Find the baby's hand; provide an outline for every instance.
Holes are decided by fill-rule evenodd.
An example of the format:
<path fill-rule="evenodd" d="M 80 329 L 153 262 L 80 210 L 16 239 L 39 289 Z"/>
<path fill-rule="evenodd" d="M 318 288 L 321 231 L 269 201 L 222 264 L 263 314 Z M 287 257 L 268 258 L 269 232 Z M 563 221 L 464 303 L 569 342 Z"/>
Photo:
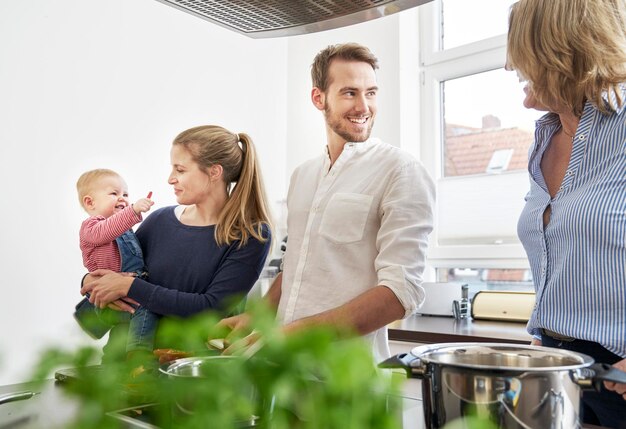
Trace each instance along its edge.
<path fill-rule="evenodd" d="M 132 206 L 136 214 L 144 213 L 150 210 L 151 206 L 155 203 L 153 201 L 147 198 L 142 198 L 135 202 Z"/>

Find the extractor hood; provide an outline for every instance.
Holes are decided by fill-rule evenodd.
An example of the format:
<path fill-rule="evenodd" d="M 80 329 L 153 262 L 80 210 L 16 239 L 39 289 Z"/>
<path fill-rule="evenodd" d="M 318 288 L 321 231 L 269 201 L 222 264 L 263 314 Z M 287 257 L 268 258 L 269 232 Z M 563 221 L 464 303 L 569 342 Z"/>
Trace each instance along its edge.
<path fill-rule="evenodd" d="M 229 29 L 253 38 L 266 38 L 305 34 L 347 26 L 385 16 L 426 3 L 432 0 L 157 0 L 159 1 Z"/>

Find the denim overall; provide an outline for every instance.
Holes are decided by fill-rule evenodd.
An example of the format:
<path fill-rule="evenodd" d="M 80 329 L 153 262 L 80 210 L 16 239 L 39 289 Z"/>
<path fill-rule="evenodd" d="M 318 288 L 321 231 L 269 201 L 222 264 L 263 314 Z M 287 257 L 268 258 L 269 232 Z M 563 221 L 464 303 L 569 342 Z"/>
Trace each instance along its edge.
<path fill-rule="evenodd" d="M 129 334 L 127 345 L 127 352 L 139 349 L 153 350 L 154 335 L 158 321 L 158 316 L 141 306 L 137 308 L 134 314 L 112 310 L 95 308 L 85 297 L 76 307 L 75 317 L 83 329 L 94 338 L 99 339 L 115 325 L 122 323 L 129 323 Z M 115 239 L 117 244 L 121 259 L 121 272 L 134 272 L 139 277 L 145 278 L 147 274 L 144 270 L 144 264 L 142 251 L 136 236 L 131 229 Z M 85 317 L 89 317 L 90 313 L 99 316 L 87 324 L 80 323 Z"/>
<path fill-rule="evenodd" d="M 121 272 L 135 272 L 138 276 L 142 276 L 144 273 L 144 264 L 142 251 L 138 239 L 132 230 L 128 230 L 118 237 L 116 239 L 121 259 Z"/>

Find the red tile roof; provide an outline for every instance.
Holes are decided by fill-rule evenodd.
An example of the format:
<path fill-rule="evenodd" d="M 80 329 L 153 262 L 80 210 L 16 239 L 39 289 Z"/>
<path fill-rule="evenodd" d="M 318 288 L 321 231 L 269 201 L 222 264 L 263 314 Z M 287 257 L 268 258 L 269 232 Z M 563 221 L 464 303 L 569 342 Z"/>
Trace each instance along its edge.
<path fill-rule="evenodd" d="M 480 129 L 450 124 L 446 124 L 445 158 L 444 171 L 446 176 L 454 176 L 478 174 L 484 174 L 495 150 L 513 149 L 513 154 L 506 170 L 514 170 L 525 169 L 527 165 L 528 150 L 533 140 L 533 133 L 516 128 L 508 128 Z"/>

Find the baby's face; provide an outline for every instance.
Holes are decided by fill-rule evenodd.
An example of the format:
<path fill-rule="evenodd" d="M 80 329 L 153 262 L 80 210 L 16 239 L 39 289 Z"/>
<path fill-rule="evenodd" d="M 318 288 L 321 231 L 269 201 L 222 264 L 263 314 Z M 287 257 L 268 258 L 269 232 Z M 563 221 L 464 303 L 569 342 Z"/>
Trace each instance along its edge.
<path fill-rule="evenodd" d="M 124 209 L 130 204 L 128 197 L 127 185 L 121 177 L 117 176 L 106 176 L 99 179 L 95 185 L 91 193 L 92 199 L 92 205 L 89 211 L 92 216 L 97 215 L 107 218 L 115 213 Z"/>

